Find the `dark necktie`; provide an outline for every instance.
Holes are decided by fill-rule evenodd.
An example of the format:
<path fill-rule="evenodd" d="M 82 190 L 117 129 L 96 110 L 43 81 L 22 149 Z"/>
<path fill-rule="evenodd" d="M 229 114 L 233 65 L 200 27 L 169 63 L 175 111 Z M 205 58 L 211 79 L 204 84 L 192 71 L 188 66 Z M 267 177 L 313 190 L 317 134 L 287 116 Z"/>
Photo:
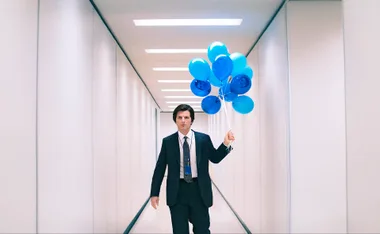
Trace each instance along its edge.
<path fill-rule="evenodd" d="M 183 153 L 184 159 L 183 157 L 184 169 L 184 180 L 187 182 L 191 182 L 192 180 L 191 168 L 190 159 L 190 150 L 189 145 L 187 141 L 187 136 L 184 137 L 183 149 Z"/>

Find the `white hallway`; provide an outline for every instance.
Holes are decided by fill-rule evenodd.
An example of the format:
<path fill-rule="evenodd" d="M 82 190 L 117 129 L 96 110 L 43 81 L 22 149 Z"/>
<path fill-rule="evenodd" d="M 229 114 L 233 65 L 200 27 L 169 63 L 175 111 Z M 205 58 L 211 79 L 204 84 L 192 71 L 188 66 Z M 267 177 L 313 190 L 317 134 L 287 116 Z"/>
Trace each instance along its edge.
<path fill-rule="evenodd" d="M 171 221 L 170 217 L 170 213 L 169 209 L 166 204 L 166 195 L 164 187 L 162 187 L 162 191 L 160 195 L 160 207 L 156 210 L 150 206 L 149 202 L 146 207 L 141 214 L 141 215 L 133 227 L 130 233 L 172 233 Z M 237 233 L 247 233 L 243 226 L 228 205 L 219 192 L 215 186 L 213 186 L 214 200 L 214 205 L 210 209 L 210 229 L 211 233 Z M 189 232 L 193 234 L 191 223 L 189 227 Z M 163 186 L 167 186 L 165 182 L 163 182 Z"/>
<path fill-rule="evenodd" d="M 130 49 L 124 51 L 89 0 L 0 0 L 0 24 L 3 32 L 0 38 L 0 189 L 0 233 L 123 233 L 148 198 L 151 178 L 162 137 L 172 132 L 175 126 L 171 119 L 171 113 L 159 106 L 132 64 L 145 59 L 128 60 L 127 53 L 145 54 L 133 50 L 134 45 L 123 45 Z M 197 112 L 194 128 L 209 134 L 216 145 L 220 142 L 230 123 L 237 139 L 232 153 L 221 164 L 212 166 L 212 177 L 223 195 L 252 233 L 380 233 L 380 189 L 377 182 L 380 177 L 380 105 L 376 105 L 380 99 L 378 71 L 380 48 L 380 13 L 380 0 L 283 1 L 251 0 L 258 4 L 274 4 L 278 9 L 271 20 L 255 15 L 257 22 L 267 20 L 267 25 L 251 50 L 247 50 L 247 60 L 255 72 L 252 90 L 247 94 L 255 100 L 255 110 L 247 116 L 236 114 L 229 104 L 227 118 L 224 112 L 210 116 Z M 219 193 L 214 188 L 215 207 L 211 209 L 213 233 L 245 233 L 244 229 Z M 130 233 L 154 232 L 168 233 L 170 228 L 169 214 L 162 193 L 160 209 L 155 212 L 148 205 Z M 232 41 L 225 43 L 237 49 Z M 155 82 L 147 87 L 160 86 Z M 144 5 L 139 12 L 144 15 Z"/>

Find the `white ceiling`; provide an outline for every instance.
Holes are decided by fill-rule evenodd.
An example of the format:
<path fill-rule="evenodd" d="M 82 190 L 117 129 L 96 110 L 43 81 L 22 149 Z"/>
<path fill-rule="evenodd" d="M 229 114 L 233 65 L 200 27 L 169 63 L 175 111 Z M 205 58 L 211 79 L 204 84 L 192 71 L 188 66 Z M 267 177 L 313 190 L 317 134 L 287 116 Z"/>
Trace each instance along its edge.
<path fill-rule="evenodd" d="M 185 79 L 190 80 L 193 78 L 188 71 L 174 72 L 153 71 L 152 67 L 187 67 L 192 58 L 201 57 L 208 61 L 207 54 L 147 54 L 144 49 L 181 49 L 185 48 L 206 49 L 214 41 L 222 41 L 228 48 L 230 53 L 237 52 L 246 54 L 250 49 L 284 0 L 160 0 L 95 0 L 93 1 L 124 50 L 150 91 L 162 111 L 170 111 L 169 105 L 178 105 L 176 104 L 166 104 L 167 101 L 200 101 L 203 99 L 168 99 L 164 96 L 196 96 L 189 92 L 164 92 L 160 89 L 189 89 L 189 83 L 178 84 L 157 83 L 161 79 Z M 134 19 L 169 19 L 171 18 L 181 19 L 198 18 L 239 18 L 243 19 L 241 26 L 202 26 L 172 27 L 136 27 L 133 22 Z M 216 89 L 212 88 L 215 94 Z"/>

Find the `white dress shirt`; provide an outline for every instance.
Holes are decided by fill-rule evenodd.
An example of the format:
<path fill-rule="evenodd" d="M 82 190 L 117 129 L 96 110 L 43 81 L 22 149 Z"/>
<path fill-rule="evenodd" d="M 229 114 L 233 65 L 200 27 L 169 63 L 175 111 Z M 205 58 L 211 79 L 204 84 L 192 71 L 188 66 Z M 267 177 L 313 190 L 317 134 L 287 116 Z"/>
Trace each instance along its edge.
<path fill-rule="evenodd" d="M 188 137 L 187 140 L 190 150 L 190 160 L 191 168 L 192 178 L 196 178 L 197 176 L 197 170 L 196 155 L 196 151 L 195 136 L 194 132 L 190 129 L 190 130 L 186 136 Z M 183 145 L 185 139 L 184 138 L 185 135 L 178 131 L 178 139 L 180 151 L 180 178 L 182 179 L 184 178 L 184 174 Z"/>

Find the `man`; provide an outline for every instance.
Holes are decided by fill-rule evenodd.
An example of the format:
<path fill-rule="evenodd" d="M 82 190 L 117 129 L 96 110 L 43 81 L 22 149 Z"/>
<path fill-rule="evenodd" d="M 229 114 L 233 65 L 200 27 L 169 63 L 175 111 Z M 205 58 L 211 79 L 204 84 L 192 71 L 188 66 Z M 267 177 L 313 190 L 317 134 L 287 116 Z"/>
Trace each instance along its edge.
<path fill-rule="evenodd" d="M 163 139 L 161 149 L 154 172 L 151 185 L 151 205 L 156 209 L 159 203 L 159 196 L 161 184 L 166 170 L 166 166 L 168 166 L 168 171 L 166 192 L 167 196 L 167 204 L 170 209 L 173 232 L 175 234 L 185 234 L 189 233 L 189 220 L 192 224 L 194 234 L 203 234 L 210 233 L 209 229 L 210 225 L 209 210 L 213 203 L 212 187 L 209 172 L 209 160 L 214 163 L 218 163 L 231 151 L 230 142 L 235 139 L 231 131 L 227 132 L 223 143 L 216 149 L 215 149 L 209 136 L 203 133 L 197 132 L 190 128 L 194 120 L 194 111 L 191 106 L 185 104 L 181 104 L 173 111 L 173 119 L 178 128 L 177 132 Z"/>

